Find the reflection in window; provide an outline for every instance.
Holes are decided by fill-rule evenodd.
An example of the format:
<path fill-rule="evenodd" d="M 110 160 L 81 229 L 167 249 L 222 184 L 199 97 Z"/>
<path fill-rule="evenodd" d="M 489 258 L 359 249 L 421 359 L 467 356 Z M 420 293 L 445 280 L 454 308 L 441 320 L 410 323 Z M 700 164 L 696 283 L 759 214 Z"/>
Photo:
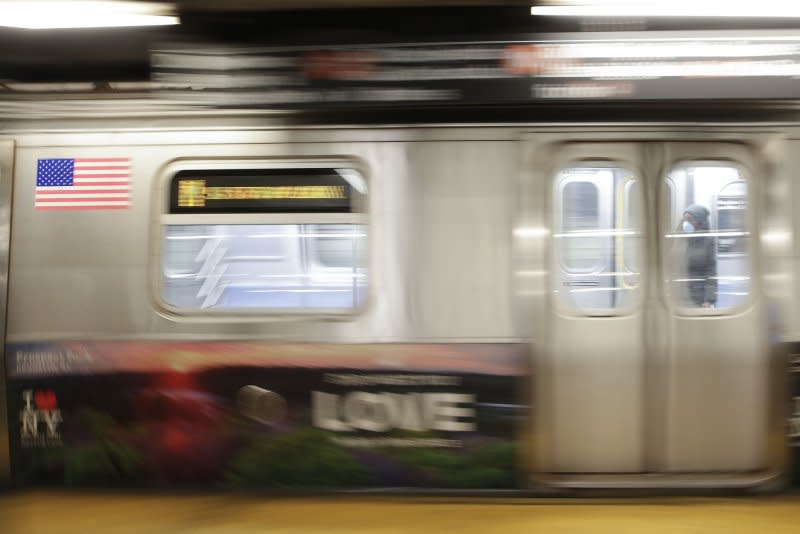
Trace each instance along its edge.
<path fill-rule="evenodd" d="M 347 311 L 355 309 L 365 302 L 367 286 L 366 250 L 366 226 L 351 224 L 301 225 L 169 225 L 164 228 L 161 294 L 163 299 L 172 307 L 188 309 L 250 309 Z"/>
<path fill-rule="evenodd" d="M 745 181 L 733 181 L 724 187 L 717 198 L 716 207 L 718 218 L 718 227 L 721 234 L 717 241 L 719 254 L 746 254 L 746 231 L 747 189 Z"/>
<path fill-rule="evenodd" d="M 352 233 L 355 226 L 344 224 L 327 224 L 323 225 L 308 225 L 308 230 L 317 236 L 308 242 L 311 248 L 311 257 L 321 266 L 328 268 L 350 268 L 355 260 L 357 264 L 361 265 L 365 264 L 366 259 L 365 255 L 366 251 L 359 240 L 353 239 Z"/>
<path fill-rule="evenodd" d="M 747 186 L 736 167 L 719 163 L 711 162 L 680 166 L 669 174 L 674 193 L 671 205 L 668 209 L 670 230 L 666 234 L 666 256 L 669 291 L 673 303 L 681 307 L 726 309 L 739 305 L 746 300 L 750 289 L 750 272 L 748 255 L 749 235 L 747 224 L 747 211 L 748 205 Z"/>
<path fill-rule="evenodd" d="M 590 182 L 582 181 L 573 181 L 565 184 L 563 190 L 563 208 L 562 231 L 572 233 L 572 238 L 564 241 L 563 246 L 564 250 L 563 259 L 565 267 L 572 271 L 590 271 L 597 266 L 599 259 L 602 255 L 602 243 L 598 242 L 597 238 L 585 236 L 599 229 L 599 216 L 598 193 L 596 185 Z"/>
<path fill-rule="evenodd" d="M 556 177 L 556 253 L 560 274 L 556 291 L 561 302 L 572 308 L 584 311 L 610 310 L 630 305 L 640 284 L 640 266 L 639 193 L 635 179 L 626 169 L 579 167 L 564 170 Z"/>

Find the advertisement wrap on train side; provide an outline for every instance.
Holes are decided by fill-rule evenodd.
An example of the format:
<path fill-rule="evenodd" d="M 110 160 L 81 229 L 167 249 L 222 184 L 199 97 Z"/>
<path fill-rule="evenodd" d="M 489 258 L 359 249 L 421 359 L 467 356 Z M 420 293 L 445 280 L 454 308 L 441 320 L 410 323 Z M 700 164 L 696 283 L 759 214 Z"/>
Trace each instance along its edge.
<path fill-rule="evenodd" d="M 106 485 L 175 487 L 192 486 L 299 489 L 397 488 L 506 489 L 518 487 L 518 433 L 529 411 L 519 401 L 521 381 L 528 373 L 526 346 L 517 344 L 371 344 L 361 345 L 275 344 L 256 342 L 60 342 L 9 346 L 11 411 L 20 417 L 12 438 L 18 484 Z"/>

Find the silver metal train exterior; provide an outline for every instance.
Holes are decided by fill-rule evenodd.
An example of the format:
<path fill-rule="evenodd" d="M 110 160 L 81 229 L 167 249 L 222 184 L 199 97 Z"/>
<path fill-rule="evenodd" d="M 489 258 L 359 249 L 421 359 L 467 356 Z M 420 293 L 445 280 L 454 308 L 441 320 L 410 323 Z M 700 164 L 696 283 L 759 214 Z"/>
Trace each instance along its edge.
<path fill-rule="evenodd" d="M 794 124 L 719 124 L 641 123 L 287 127 L 266 117 L 211 113 L 198 116 L 5 121 L 0 132 L 0 168 L 3 259 L 7 262 L 6 351 L 9 453 L 0 454 L 5 471 L 24 472 L 30 450 L 22 446 L 24 409 L 39 406 L 38 436 L 60 427 L 60 442 L 31 445 L 46 450 L 67 446 L 67 398 L 94 383 L 63 378 L 77 368 L 103 382 L 102 357 L 121 343 L 213 347 L 214 358 L 225 358 L 226 342 L 290 346 L 522 346 L 513 374 L 519 389 L 507 407 L 514 412 L 514 481 L 509 489 L 550 491 L 561 488 L 760 489 L 783 487 L 791 474 L 790 390 L 786 345 L 799 341 L 797 219 L 792 208 L 800 195 L 795 173 L 800 167 L 800 127 Z M 239 263 L 272 257 L 264 271 L 278 277 L 301 271 L 307 280 L 330 274 L 318 248 L 327 228 L 358 227 L 360 259 L 343 261 L 349 291 L 344 304 L 322 305 L 303 303 L 225 310 L 198 294 L 210 274 L 184 268 L 180 254 L 198 255 L 214 236 L 197 235 L 197 248 L 175 252 L 168 241 L 175 227 L 208 229 L 217 225 L 283 228 L 282 250 L 236 251 Z M 170 183 L 182 171 L 347 168 L 363 180 L 359 204 L 349 213 L 170 213 Z M 37 210 L 37 167 L 39 160 L 127 158 L 130 191 L 125 209 Z M 713 306 L 694 305 L 686 298 L 687 276 L 676 264 L 685 260 L 673 249 L 687 240 L 675 229 L 689 203 L 708 207 L 718 280 Z M 465 404 L 445 409 L 437 437 L 449 437 L 483 425 L 458 427 L 477 412 L 466 404 L 483 401 L 477 389 Z M 176 273 L 195 277 L 194 298 L 169 297 L 169 254 L 178 254 Z M 115 398 L 93 399 L 131 429 L 134 416 L 114 414 L 112 406 L 127 395 L 121 384 Z M 199 356 L 171 354 L 168 364 L 179 373 Z M 126 353 L 125 362 L 132 369 L 154 360 L 143 353 Z M 281 291 L 280 282 L 251 282 L 249 291 Z M 405 373 L 402 357 L 378 365 L 384 372 Z M 320 232 L 310 246 L 300 245 L 304 231 Z M 344 408 L 334 406 L 328 417 L 346 422 Z M 431 427 L 413 429 L 402 436 L 431 435 Z M 333 351 L 325 365 L 359 370 L 337 362 Z M 275 389 L 252 380 L 259 393 Z M 40 481 L 15 477 L 16 485 Z M 55 394 L 62 412 L 54 419 Z"/>

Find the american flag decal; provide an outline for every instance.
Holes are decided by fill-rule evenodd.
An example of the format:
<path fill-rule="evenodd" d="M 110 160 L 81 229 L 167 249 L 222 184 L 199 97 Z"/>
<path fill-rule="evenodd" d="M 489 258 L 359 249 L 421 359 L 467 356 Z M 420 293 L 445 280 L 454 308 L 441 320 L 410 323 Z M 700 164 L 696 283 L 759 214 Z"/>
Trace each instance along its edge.
<path fill-rule="evenodd" d="M 35 198 L 35 209 L 40 210 L 84 210 L 107 209 L 127 209 L 130 205 L 130 157 L 106 157 L 102 158 L 47 159 L 38 159 Z"/>

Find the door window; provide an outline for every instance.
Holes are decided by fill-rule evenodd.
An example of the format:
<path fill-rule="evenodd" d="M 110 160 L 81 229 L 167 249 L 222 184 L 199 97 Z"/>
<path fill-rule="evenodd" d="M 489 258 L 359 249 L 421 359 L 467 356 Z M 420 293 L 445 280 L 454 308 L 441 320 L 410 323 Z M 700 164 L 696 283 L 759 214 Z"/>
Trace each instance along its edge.
<path fill-rule="evenodd" d="M 622 168 L 610 167 L 572 167 L 561 171 L 556 179 L 555 247 L 559 274 L 555 291 L 560 302 L 573 310 L 591 314 L 613 314 L 615 310 L 628 307 L 634 302 L 640 285 L 640 191 L 633 173 Z"/>
<path fill-rule="evenodd" d="M 679 165 L 670 172 L 667 178 L 670 188 L 669 204 L 666 209 L 668 224 L 665 234 L 665 257 L 669 299 L 674 306 L 684 309 L 726 311 L 745 303 L 750 293 L 751 279 L 749 256 L 750 234 L 748 223 L 748 185 L 737 166 L 722 162 L 703 162 Z"/>

